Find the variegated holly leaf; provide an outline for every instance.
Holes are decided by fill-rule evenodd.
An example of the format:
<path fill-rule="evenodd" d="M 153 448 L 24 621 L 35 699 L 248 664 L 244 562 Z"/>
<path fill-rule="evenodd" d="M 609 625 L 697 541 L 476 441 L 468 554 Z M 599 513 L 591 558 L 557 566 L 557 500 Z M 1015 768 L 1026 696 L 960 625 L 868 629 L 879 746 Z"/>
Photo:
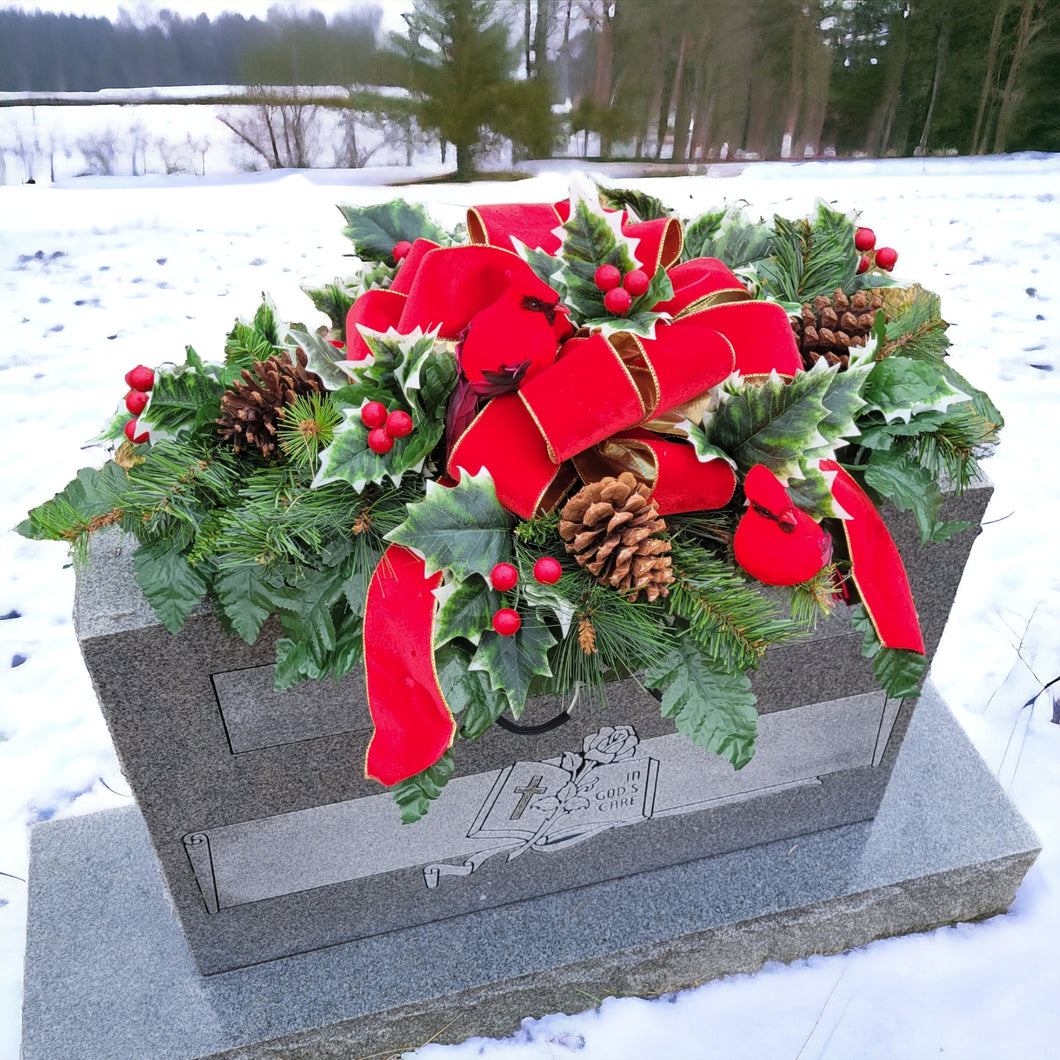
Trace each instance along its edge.
<path fill-rule="evenodd" d="M 560 296 L 560 302 L 564 299 L 565 291 L 561 271 L 563 266 L 563 262 L 560 257 L 551 254 L 539 248 L 531 248 L 516 237 L 512 236 L 510 238 L 516 252 L 531 268 L 537 277 L 556 291 Z"/>
<path fill-rule="evenodd" d="M 361 421 L 361 408 L 370 399 L 366 397 L 358 407 L 343 407 L 343 420 L 335 428 L 331 444 L 320 452 L 320 466 L 312 483 L 313 488 L 335 481 L 348 482 L 358 494 L 370 483 L 382 484 L 388 478 L 397 486 L 406 473 L 421 471 L 427 455 L 440 438 L 442 429 L 425 427 L 403 438 L 395 438 L 393 448 L 385 454 L 377 453 L 368 446 L 369 429 Z M 374 399 L 385 398 L 385 393 Z"/>
<path fill-rule="evenodd" d="M 565 286 L 564 302 L 580 324 L 590 320 L 614 320 L 604 307 L 604 293 L 595 285 L 596 269 L 605 264 L 613 265 L 624 275 L 639 266 L 633 253 L 637 240 L 625 236 L 621 230 L 621 214 L 605 212 L 594 193 L 576 196 L 572 192 L 570 217 L 561 227 L 564 243 L 562 250 L 563 268 L 560 275 Z"/>
<path fill-rule="evenodd" d="M 874 676 L 889 698 L 896 699 L 916 695 L 927 664 L 926 658 L 920 653 L 905 649 L 884 647 L 867 612 L 862 605 L 857 605 L 851 613 L 851 626 L 863 634 L 861 654 L 872 661 Z"/>
<path fill-rule="evenodd" d="M 892 356 L 877 362 L 873 365 L 863 388 L 868 411 L 879 411 L 888 421 L 899 420 L 907 422 L 918 413 L 944 410 L 953 404 L 969 400 L 969 396 L 949 383 L 935 366 L 906 357 Z"/>
<path fill-rule="evenodd" d="M 328 389 L 334 391 L 348 384 L 352 378 L 356 378 L 358 362 L 346 360 L 344 351 L 338 349 L 316 334 L 293 328 L 288 334 L 304 351 L 308 357 L 307 369 L 319 375 Z"/>
<path fill-rule="evenodd" d="M 831 484 L 835 477 L 835 472 L 827 473 L 820 470 L 819 461 L 800 461 L 800 476 L 790 479 L 786 486 L 787 493 L 797 507 L 819 521 L 824 518 L 848 518 L 849 514 L 836 503 L 831 490 Z"/>
<path fill-rule="evenodd" d="M 806 458 L 831 459 L 837 447 L 858 438 L 860 431 L 854 417 L 867 405 L 862 392 L 872 366 L 853 367 L 841 372 L 839 364 L 829 367 L 821 358 L 807 374 L 819 373 L 828 377 L 829 385 L 822 398 L 827 414 L 818 425 L 818 429 L 828 444 L 820 450 L 806 453 Z"/>
<path fill-rule="evenodd" d="M 791 383 L 786 384 L 775 371 L 765 382 L 759 385 L 749 385 L 740 380 L 729 383 L 724 392 L 725 399 L 709 422 L 708 441 L 730 455 L 744 474 L 757 464 L 763 464 L 783 481 L 798 476 L 803 453 L 828 450 L 829 444 L 819 427 L 830 414 L 823 401 L 832 377 L 823 373 L 799 372 Z"/>
<path fill-rule="evenodd" d="M 428 481 L 424 500 L 406 506 L 407 519 L 387 534 L 385 539 L 411 549 L 425 559 L 427 577 L 443 569 L 462 582 L 475 573 L 486 579 L 496 563 L 510 561 L 512 550 L 512 530 L 514 519 L 498 501 L 491 475 L 484 469 L 473 476 L 462 470 L 460 481 L 450 489 Z"/>
<path fill-rule="evenodd" d="M 737 769 L 747 765 L 753 756 L 757 725 L 757 713 L 754 707 L 755 699 L 745 672 L 732 673 L 727 666 L 707 657 L 689 636 L 682 636 L 663 660 L 647 669 L 644 678 L 648 687 L 662 690 L 662 715 L 674 719 L 677 730 L 704 749 L 723 756 Z"/>
<path fill-rule="evenodd" d="M 518 718 L 524 708 L 531 682 L 536 675 L 553 676 L 548 661 L 548 651 L 556 642 L 546 625 L 535 616 L 531 614 L 522 617 L 521 628 L 512 636 L 502 636 L 491 629 L 483 635 L 470 666 L 471 670 L 482 671 L 489 675 L 491 689 L 503 693 L 514 716 Z"/>
<path fill-rule="evenodd" d="M 455 764 L 452 750 L 447 750 L 438 761 L 426 769 L 397 783 L 392 789 L 394 799 L 401 811 L 402 824 L 412 824 L 424 817 L 429 810 L 430 802 L 438 798 L 454 771 Z"/>

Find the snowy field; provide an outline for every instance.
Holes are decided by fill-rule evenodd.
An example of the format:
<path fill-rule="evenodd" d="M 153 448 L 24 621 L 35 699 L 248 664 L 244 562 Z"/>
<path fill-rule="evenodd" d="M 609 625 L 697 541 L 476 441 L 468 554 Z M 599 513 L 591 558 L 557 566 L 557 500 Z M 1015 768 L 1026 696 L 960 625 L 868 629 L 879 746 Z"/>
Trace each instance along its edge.
<path fill-rule="evenodd" d="M 1060 156 L 758 165 L 720 169 L 717 176 L 628 181 L 613 169 L 604 178 L 652 191 L 686 216 L 742 198 L 763 214 L 803 215 L 820 196 L 854 212 L 900 255 L 896 276 L 917 280 L 941 294 L 958 368 L 991 394 L 1008 419 L 1001 448 L 986 466 L 997 488 L 933 668 L 935 681 L 985 760 L 1043 840 L 1044 849 L 1007 916 L 950 928 L 718 981 L 664 1000 L 612 999 L 587 1012 L 528 1021 L 513 1040 L 423 1047 L 416 1057 L 637 1060 L 649 1057 L 820 1060 L 946 1057 L 987 1060 L 1054 1056 L 1060 1036 L 1060 726 L 1051 724 L 1051 691 L 1026 704 L 1060 669 L 1060 484 L 1057 427 L 1060 393 Z M 318 172 L 218 178 L 92 178 L 51 185 L 0 187 L 0 392 L 3 396 L 0 527 L 12 527 L 88 463 L 102 464 L 103 453 L 81 449 L 122 398 L 127 368 L 182 358 L 185 343 L 215 358 L 235 316 L 252 312 L 262 291 L 270 292 L 285 318 L 318 322 L 299 284 L 327 281 L 350 269 L 336 202 L 383 202 L 396 194 L 375 182 L 409 175 L 407 170 L 364 172 Z M 129 803 L 129 797 L 76 644 L 70 617 L 74 578 L 61 545 L 27 542 L 7 531 L 0 546 L 0 1059 L 18 1057 L 21 966 L 25 927 L 28 826 L 37 821 Z M 476 201 L 554 200 L 565 194 L 567 176 L 553 169 L 523 183 L 411 188 L 403 192 L 451 225 Z"/>

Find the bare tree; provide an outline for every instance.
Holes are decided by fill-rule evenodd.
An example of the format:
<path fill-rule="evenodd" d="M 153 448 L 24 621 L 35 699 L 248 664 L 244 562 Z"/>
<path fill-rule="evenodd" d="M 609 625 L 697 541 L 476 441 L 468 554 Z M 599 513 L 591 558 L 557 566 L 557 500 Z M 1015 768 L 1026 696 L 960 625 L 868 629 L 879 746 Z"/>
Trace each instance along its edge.
<path fill-rule="evenodd" d="M 259 102 L 245 109 L 250 112 L 243 115 L 220 115 L 218 119 L 271 168 L 311 168 L 317 160 L 320 135 L 319 121 L 320 105 L 311 103 L 308 94 L 298 86 L 280 89 L 258 85 L 250 90 Z"/>
<path fill-rule="evenodd" d="M 89 173 L 97 175 L 114 175 L 118 154 L 118 136 L 112 126 L 88 136 L 77 139 L 77 146 L 84 157 Z"/>

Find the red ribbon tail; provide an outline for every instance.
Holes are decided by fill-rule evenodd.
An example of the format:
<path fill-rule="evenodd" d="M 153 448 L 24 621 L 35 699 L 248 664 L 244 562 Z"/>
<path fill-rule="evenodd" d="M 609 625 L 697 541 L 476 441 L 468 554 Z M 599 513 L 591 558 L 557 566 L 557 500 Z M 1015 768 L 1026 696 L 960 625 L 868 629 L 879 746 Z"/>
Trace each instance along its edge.
<path fill-rule="evenodd" d="M 404 547 L 390 546 L 376 567 L 368 590 L 363 628 L 366 682 L 369 708 L 375 728 L 366 756 L 365 776 L 390 786 L 418 773 L 437 762 L 453 742 L 457 725 L 442 693 L 435 668 L 433 641 L 436 602 L 432 591 L 441 583 L 441 572 L 427 578 L 423 560 Z"/>
<path fill-rule="evenodd" d="M 823 471 L 836 473 L 831 489 L 834 499 L 851 517 L 842 521 L 851 559 L 853 580 L 881 642 L 885 647 L 906 649 L 924 654 L 925 650 L 916 609 L 901 556 L 882 518 L 867 495 L 848 473 L 833 460 L 822 460 L 819 465 Z"/>

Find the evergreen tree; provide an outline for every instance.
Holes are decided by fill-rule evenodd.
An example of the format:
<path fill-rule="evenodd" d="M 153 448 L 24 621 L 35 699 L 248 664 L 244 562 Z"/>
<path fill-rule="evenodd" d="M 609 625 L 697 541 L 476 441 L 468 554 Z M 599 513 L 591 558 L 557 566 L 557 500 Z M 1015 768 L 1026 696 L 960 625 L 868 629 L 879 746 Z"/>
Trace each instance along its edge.
<path fill-rule="evenodd" d="M 416 118 L 422 128 L 436 130 L 443 141 L 455 146 L 458 180 L 472 180 L 475 174 L 475 154 L 487 130 L 507 137 L 536 153 L 550 151 L 552 138 L 547 81 L 515 81 L 513 76 L 520 63 L 519 51 L 510 44 L 505 8 L 492 0 L 417 0 L 413 12 L 404 16 L 408 25 L 407 36 L 395 36 L 394 43 L 408 63 L 408 84 L 413 95 Z"/>

